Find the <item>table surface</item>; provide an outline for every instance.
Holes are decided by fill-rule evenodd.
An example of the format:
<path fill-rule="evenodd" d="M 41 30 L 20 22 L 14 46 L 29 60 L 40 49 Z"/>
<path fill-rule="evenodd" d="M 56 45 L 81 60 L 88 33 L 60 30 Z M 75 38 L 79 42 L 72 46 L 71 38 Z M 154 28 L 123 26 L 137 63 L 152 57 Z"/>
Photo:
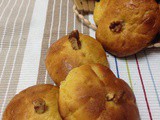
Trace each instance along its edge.
<path fill-rule="evenodd" d="M 20 91 L 30 86 L 37 84 L 49 83 L 53 84 L 52 80 L 51 80 L 46 71 L 44 63 L 46 53 L 49 46 L 59 38 L 69 33 L 74 29 L 78 29 L 82 33 L 90 35 L 94 37 L 95 36 L 95 32 L 89 29 L 77 20 L 76 16 L 73 14 L 72 9 L 73 4 L 71 0 L 0 0 L 0 119 L 5 108 L 8 103 L 12 98 L 16 94 Z M 110 63 L 110 67 L 117 76 L 118 77 L 123 79 L 130 85 L 134 92 L 137 100 L 137 104 L 139 108 L 140 115 L 142 120 L 160 120 L 160 53 L 160 49 L 148 49 L 144 50 L 137 54 L 133 56 L 120 59 L 113 56 L 109 55 L 108 59 Z M 92 15 L 85 17 L 93 21 Z"/>

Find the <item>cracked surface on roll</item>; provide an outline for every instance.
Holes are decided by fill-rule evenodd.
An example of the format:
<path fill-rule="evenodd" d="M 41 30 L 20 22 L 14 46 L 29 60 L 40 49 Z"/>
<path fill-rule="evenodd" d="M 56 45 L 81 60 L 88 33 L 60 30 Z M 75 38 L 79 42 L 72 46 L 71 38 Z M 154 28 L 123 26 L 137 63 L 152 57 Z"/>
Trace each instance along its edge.
<path fill-rule="evenodd" d="M 140 120 L 139 112 L 136 104 L 136 100 L 134 95 L 130 87 L 123 80 L 119 79 L 113 74 L 109 68 L 99 64 L 89 64 L 87 65 L 83 65 L 70 71 L 70 72 L 66 78 L 66 81 L 63 81 L 60 87 L 59 103 L 60 111 L 60 112 L 64 120 Z"/>

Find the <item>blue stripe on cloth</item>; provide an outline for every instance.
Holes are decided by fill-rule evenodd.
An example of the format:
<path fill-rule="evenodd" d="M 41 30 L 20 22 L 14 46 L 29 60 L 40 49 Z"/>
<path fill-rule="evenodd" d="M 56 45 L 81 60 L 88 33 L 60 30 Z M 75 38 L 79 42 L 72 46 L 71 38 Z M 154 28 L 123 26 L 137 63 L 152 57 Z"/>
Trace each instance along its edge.
<path fill-rule="evenodd" d="M 148 67 L 151 77 L 154 87 L 157 98 L 159 105 L 160 107 L 160 100 L 159 96 L 155 82 L 152 72 L 148 58 L 146 52 L 144 51 L 145 56 L 147 63 Z"/>

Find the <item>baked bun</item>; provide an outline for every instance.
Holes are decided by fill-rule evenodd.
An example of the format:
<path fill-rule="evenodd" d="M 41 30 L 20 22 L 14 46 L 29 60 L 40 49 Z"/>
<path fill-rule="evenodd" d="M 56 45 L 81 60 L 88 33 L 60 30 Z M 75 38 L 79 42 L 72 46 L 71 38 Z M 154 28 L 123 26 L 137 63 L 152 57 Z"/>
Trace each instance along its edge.
<path fill-rule="evenodd" d="M 59 113 L 58 108 L 58 99 L 59 89 L 56 87 L 46 84 L 48 85 L 39 85 L 33 86 L 25 90 L 24 90 L 18 94 L 11 100 L 6 109 L 3 115 L 3 120 L 62 120 Z"/>
<path fill-rule="evenodd" d="M 155 0 L 110 0 L 107 4 L 106 10 L 103 14 L 98 25 L 98 28 L 96 32 L 96 36 L 97 40 L 101 42 L 106 51 L 107 51 L 116 56 L 121 57 L 128 56 L 136 53 L 148 46 L 155 37 L 159 30 L 160 26 L 160 12 L 159 7 Z M 101 6 L 103 9 L 102 5 Z"/>
<path fill-rule="evenodd" d="M 61 115 L 64 120 L 140 120 L 139 112 L 137 106 L 136 107 L 135 97 L 131 89 L 123 80 L 119 79 L 113 74 L 109 68 L 99 64 L 92 64 L 88 65 L 85 65 L 72 69 L 66 78 L 66 80 L 62 82 L 60 88 L 59 103 L 59 107 Z"/>
<path fill-rule="evenodd" d="M 49 74 L 56 84 L 59 86 L 61 81 L 65 80 L 65 78 L 71 69 L 80 66 L 84 64 L 91 63 L 99 63 L 104 65 L 107 66 L 108 64 L 105 51 L 104 50 L 100 43 L 91 37 L 86 35 L 80 34 L 79 33 L 77 30 L 73 30 L 70 35 L 65 36 L 54 43 L 53 43 L 49 49 L 46 58 L 46 62 L 45 60 L 47 70 Z"/>

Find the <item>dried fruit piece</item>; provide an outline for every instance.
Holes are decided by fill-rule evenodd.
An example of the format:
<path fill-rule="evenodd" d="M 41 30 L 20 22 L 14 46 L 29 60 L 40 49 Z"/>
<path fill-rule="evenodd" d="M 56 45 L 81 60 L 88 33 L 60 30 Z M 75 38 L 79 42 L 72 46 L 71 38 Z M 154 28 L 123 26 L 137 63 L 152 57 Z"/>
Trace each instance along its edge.
<path fill-rule="evenodd" d="M 33 101 L 34 108 L 36 113 L 40 114 L 44 113 L 47 109 L 47 108 L 46 104 L 44 100 L 40 98 L 37 99 Z"/>
<path fill-rule="evenodd" d="M 117 92 L 117 93 L 114 99 L 114 102 L 117 103 L 122 100 L 125 93 L 124 91 L 121 91 Z"/>
<path fill-rule="evenodd" d="M 109 101 L 113 101 L 114 103 L 118 103 L 119 102 L 123 99 L 125 92 L 124 91 L 120 91 L 116 93 L 108 93 L 106 96 L 106 100 Z"/>
<path fill-rule="evenodd" d="M 106 100 L 108 101 L 112 101 L 115 97 L 115 94 L 113 93 L 108 93 L 106 96 Z"/>
<path fill-rule="evenodd" d="M 124 21 L 122 20 L 118 21 L 114 21 L 111 23 L 109 27 L 112 32 L 119 33 L 121 32 L 124 25 Z"/>
<path fill-rule="evenodd" d="M 79 34 L 78 30 L 76 30 L 72 31 L 69 35 L 69 38 L 68 38 L 70 42 L 73 49 L 75 50 L 79 50 L 81 47 L 81 43 L 79 39 Z"/>

